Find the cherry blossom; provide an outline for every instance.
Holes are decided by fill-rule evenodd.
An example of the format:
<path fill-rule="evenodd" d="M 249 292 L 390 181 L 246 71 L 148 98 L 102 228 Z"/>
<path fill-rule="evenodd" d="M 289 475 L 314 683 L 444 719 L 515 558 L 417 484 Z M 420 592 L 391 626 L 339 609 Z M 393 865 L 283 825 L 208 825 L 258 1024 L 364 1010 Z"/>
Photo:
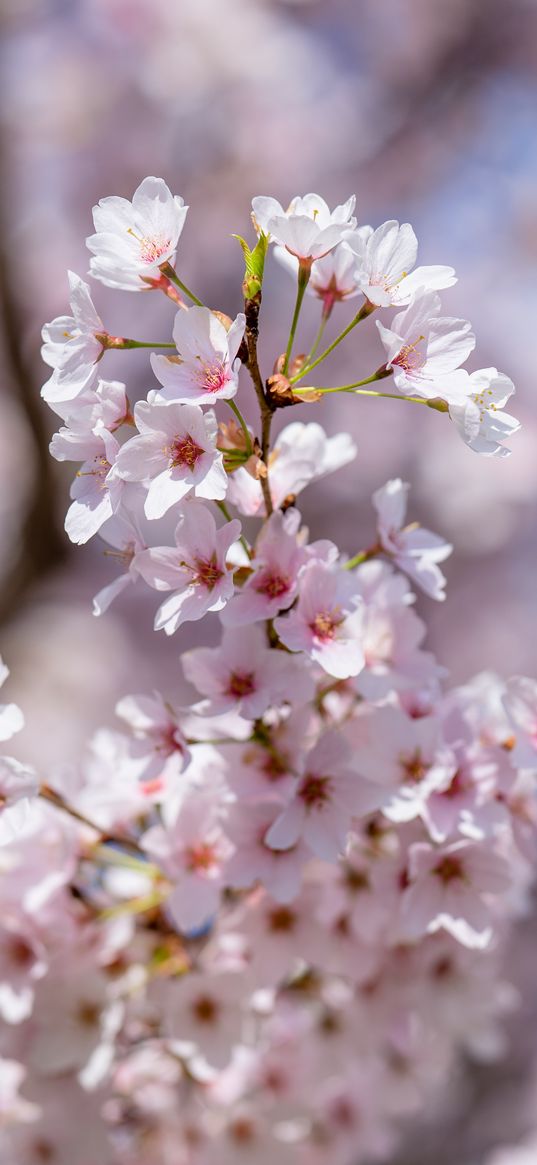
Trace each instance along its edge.
<path fill-rule="evenodd" d="M 468 395 L 464 402 L 450 404 L 449 412 L 463 441 L 475 452 L 490 456 L 506 457 L 512 452 L 501 443 L 519 430 L 520 424 L 514 417 L 503 411 L 505 405 L 515 390 L 512 381 L 505 374 L 499 373 L 495 367 L 474 372 L 469 376 Z"/>
<path fill-rule="evenodd" d="M 182 664 L 186 677 L 206 699 L 198 708 L 200 712 L 216 715 L 236 707 L 242 716 L 253 720 L 259 718 L 270 707 L 276 707 L 282 702 L 299 704 L 312 698 L 314 687 L 313 680 L 303 665 L 286 653 L 269 651 L 264 633 L 260 628 L 254 626 L 239 632 L 232 628 L 224 632 L 220 648 L 197 648 L 182 655 Z"/>
<path fill-rule="evenodd" d="M 155 825 L 143 835 L 142 846 L 152 859 L 156 859 L 172 882 L 172 889 L 166 900 L 166 909 L 175 926 L 182 932 L 201 930 L 217 911 L 224 882 L 224 865 L 234 849 L 223 833 L 220 821 L 221 813 L 218 790 L 202 792 L 194 789 L 186 794 L 175 817 L 168 826 Z"/>
<path fill-rule="evenodd" d="M 392 557 L 398 567 L 410 576 L 429 596 L 438 600 L 445 599 L 445 579 L 437 564 L 443 561 L 451 554 L 452 547 L 437 535 L 417 524 L 403 527 L 406 513 L 406 503 L 409 487 L 399 479 L 394 479 L 373 494 L 373 501 L 378 517 L 379 540 L 383 550 Z"/>
<path fill-rule="evenodd" d="M 390 220 L 375 230 L 368 227 L 362 227 L 347 236 L 347 244 L 353 251 L 357 259 L 356 281 L 359 288 L 371 303 L 377 306 L 406 305 L 420 288 L 431 290 L 450 287 L 457 281 L 453 268 L 445 266 L 428 266 L 415 268 L 418 246 L 418 241 L 411 225 L 407 223 L 401 225 L 395 220 Z"/>
<path fill-rule="evenodd" d="M 151 360 L 153 371 L 163 387 L 163 398 L 180 403 L 210 404 L 219 399 L 229 400 L 237 393 L 240 362 L 237 356 L 244 332 L 245 316 L 240 312 L 228 330 L 217 316 L 207 308 L 194 306 L 186 313 L 179 311 L 176 316 L 173 331 L 173 338 L 179 353 L 179 357 L 168 357 L 153 354 Z"/>
<path fill-rule="evenodd" d="M 137 561 L 137 568 L 147 582 L 157 590 L 169 590 L 174 593 L 160 605 L 155 621 L 155 630 L 164 629 L 169 636 L 174 633 L 183 622 L 202 618 L 205 613 L 222 609 L 234 590 L 232 570 L 227 565 L 227 554 L 240 535 L 240 523 L 235 519 L 217 530 L 215 519 L 210 511 L 200 503 L 189 503 L 176 529 L 176 547 L 151 548 L 141 553 Z"/>
<path fill-rule="evenodd" d="M 274 507 L 278 508 L 288 498 L 294 498 L 311 482 L 322 478 L 352 461 L 356 454 L 356 447 L 349 434 L 341 433 L 329 438 L 318 423 L 291 422 L 277 437 L 269 459 L 270 487 Z M 230 478 L 227 497 L 244 515 L 256 515 L 263 509 L 263 495 L 259 481 L 241 466 Z"/>
<path fill-rule="evenodd" d="M 266 841 L 272 848 L 284 850 L 294 846 L 301 837 L 314 853 L 328 861 L 334 861 L 343 850 L 353 814 L 368 812 L 378 804 L 375 790 L 360 781 L 350 763 L 351 753 L 346 741 L 335 732 L 327 732 L 320 740 L 305 760 L 305 773 L 297 780 L 294 796 L 267 832 Z"/>
<path fill-rule="evenodd" d="M 117 474 L 126 481 L 150 481 L 145 503 L 145 514 L 148 519 L 160 518 L 192 489 L 196 497 L 224 499 L 227 487 L 227 477 L 223 467 L 222 458 L 215 445 L 217 426 L 214 412 L 209 409 L 204 415 L 200 407 L 172 402 L 155 404 L 140 401 L 134 408 L 134 417 L 140 436 L 133 437 L 122 446 L 115 463 Z"/>
<path fill-rule="evenodd" d="M 304 569 L 301 577 L 298 603 L 291 613 L 277 618 L 274 625 L 282 642 L 292 651 L 301 651 L 320 664 L 327 673 L 340 679 L 359 674 L 364 664 L 362 640 L 363 618 L 363 602 L 355 581 L 351 575 L 335 569 L 322 561 L 312 560 Z"/>
<path fill-rule="evenodd" d="M 68 276 L 70 292 L 72 315 L 58 317 L 42 328 L 42 358 L 54 371 L 52 377 L 42 389 L 43 398 L 53 405 L 58 401 L 68 401 L 79 396 L 94 379 L 96 364 L 104 353 L 104 346 L 99 336 L 105 334 L 104 325 L 94 307 L 89 286 L 70 270 Z"/>
<path fill-rule="evenodd" d="M 403 898 L 402 909 L 404 933 L 409 937 L 445 929 L 464 945 L 470 947 L 485 947 L 490 943 L 492 935 L 492 916 L 487 896 L 506 890 L 510 883 L 509 867 L 504 858 L 492 849 L 484 849 L 475 843 L 461 841 L 447 846 L 435 848 L 425 843 L 418 843 L 409 850 L 409 885 Z"/>
<path fill-rule="evenodd" d="M 475 337 L 467 321 L 440 316 L 440 297 L 434 292 L 420 287 L 415 293 L 408 307 L 394 318 L 389 329 L 377 320 L 377 327 L 386 352 L 388 369 L 392 369 L 395 385 L 402 394 L 413 394 L 425 399 L 442 398 L 450 405 L 462 403 L 468 394 L 468 374 L 459 367 L 475 348 Z"/>
<path fill-rule="evenodd" d="M 131 202 L 124 198 L 113 196 L 102 199 L 93 210 L 93 219 L 96 233 L 85 240 L 91 253 L 90 270 L 93 277 L 110 287 L 133 291 L 143 291 L 153 279 L 159 279 L 161 265 L 174 261 L 178 241 L 183 229 L 188 208 L 180 196 L 172 195 L 164 180 L 148 176 L 138 187 Z"/>
<path fill-rule="evenodd" d="M 301 261 L 309 262 L 320 259 L 344 239 L 347 232 L 356 226 L 356 219 L 352 216 L 355 205 L 355 198 L 351 197 L 343 204 L 330 211 L 325 201 L 318 194 L 308 194 L 303 197 L 296 196 L 292 199 L 288 209 L 284 210 L 279 202 L 272 197 L 258 196 L 251 201 L 254 221 L 257 227 Z"/>

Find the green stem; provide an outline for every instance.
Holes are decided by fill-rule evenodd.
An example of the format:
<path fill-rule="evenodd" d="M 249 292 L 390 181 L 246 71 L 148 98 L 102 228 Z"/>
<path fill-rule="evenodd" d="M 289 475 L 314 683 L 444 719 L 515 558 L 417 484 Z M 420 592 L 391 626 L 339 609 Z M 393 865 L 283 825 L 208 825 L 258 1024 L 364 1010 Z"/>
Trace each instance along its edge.
<path fill-rule="evenodd" d="M 234 400 L 227 399 L 227 403 L 237 418 L 245 436 L 246 446 L 248 457 L 252 455 L 253 451 L 250 434 L 246 422 Z"/>
<path fill-rule="evenodd" d="M 223 501 L 216 501 L 216 504 L 220 511 L 228 522 L 232 521 L 233 519 L 227 506 Z M 249 558 L 251 557 L 251 549 L 243 535 L 241 534 L 239 539 L 245 551 Z"/>
<path fill-rule="evenodd" d="M 312 387 L 313 393 L 320 393 L 324 395 L 335 392 L 351 392 L 360 394 L 361 386 L 376 382 L 381 379 L 385 378 L 386 374 L 378 370 L 368 377 L 356 382 L 347 385 L 331 387 Z M 381 393 L 375 390 L 367 390 L 362 393 L 363 395 L 384 396 L 391 396 L 398 397 L 398 394 Z"/>
<path fill-rule="evenodd" d="M 306 362 L 306 367 L 313 358 L 318 348 L 324 332 L 327 323 L 330 316 L 323 312 L 320 324 L 312 346 L 308 354 Z"/>
<path fill-rule="evenodd" d="M 358 323 L 369 316 L 375 307 L 367 300 L 362 306 L 360 310 L 347 327 L 341 332 L 327 349 L 315 360 L 302 369 L 297 375 L 291 378 L 291 384 L 297 383 L 301 379 L 314 368 L 316 367 L 330 355 L 338 345 L 342 342 Z"/>
<path fill-rule="evenodd" d="M 305 266 L 301 264 L 299 267 L 298 276 L 297 293 L 294 312 L 282 370 L 283 375 L 286 376 L 288 371 L 296 330 L 304 296 L 310 278 L 311 266 Z"/>
<path fill-rule="evenodd" d="M 382 547 L 377 543 L 369 548 L 359 552 L 345 563 L 343 565 L 343 570 L 349 570 L 374 557 L 382 551 Z"/>
<path fill-rule="evenodd" d="M 95 335 L 100 342 L 105 350 L 112 349 L 120 350 L 149 348 L 153 349 L 158 348 L 166 348 L 175 349 L 176 345 L 171 342 L 151 342 L 139 341 L 125 337 L 113 336 L 107 333 Z"/>
<path fill-rule="evenodd" d="M 167 263 L 160 268 L 163 274 L 172 282 L 197 306 L 204 306 L 202 302 L 179 278 L 171 264 Z"/>

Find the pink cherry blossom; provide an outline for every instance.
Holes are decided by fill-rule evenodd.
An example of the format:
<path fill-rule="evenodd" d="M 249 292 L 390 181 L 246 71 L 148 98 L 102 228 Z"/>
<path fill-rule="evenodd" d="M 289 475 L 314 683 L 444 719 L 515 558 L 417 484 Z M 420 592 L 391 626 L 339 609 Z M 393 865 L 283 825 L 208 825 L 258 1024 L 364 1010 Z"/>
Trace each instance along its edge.
<path fill-rule="evenodd" d="M 287 497 L 295 496 L 311 482 L 319 479 L 349 463 L 356 456 L 356 447 L 348 434 L 342 433 L 328 438 L 320 425 L 314 422 L 307 424 L 294 422 L 285 427 L 276 439 L 269 461 L 270 489 L 274 507 L 278 508 Z M 256 515 L 263 511 L 263 497 L 260 483 L 244 467 L 240 467 L 230 477 L 227 499 L 245 515 Z"/>
<path fill-rule="evenodd" d="M 369 812 L 378 805 L 375 789 L 361 781 L 351 765 L 351 751 L 346 741 L 336 732 L 331 731 L 324 734 L 306 758 L 303 775 L 297 778 L 293 797 L 267 832 L 266 841 L 272 848 L 285 850 L 295 845 L 302 838 L 314 854 L 328 861 L 334 861 L 343 850 L 353 815 Z"/>
<path fill-rule="evenodd" d="M 353 577 L 322 562 L 314 560 L 304 568 L 300 582 L 300 593 L 298 603 L 289 615 L 278 617 L 274 625 L 282 642 L 292 651 L 302 651 L 321 666 L 327 673 L 340 679 L 359 674 L 364 664 L 362 640 L 363 622 L 363 602 Z"/>
<path fill-rule="evenodd" d="M 173 594 L 161 604 L 155 620 L 155 630 L 164 629 L 169 636 L 174 633 L 183 622 L 200 619 L 209 611 L 221 610 L 234 591 L 232 571 L 225 562 L 230 548 L 238 539 L 241 527 L 237 520 L 232 520 L 219 529 L 211 512 L 199 502 L 189 502 L 176 529 L 176 547 L 151 548 L 140 554 L 137 561 L 137 568 L 147 582 L 157 590 L 171 590 Z"/>
<path fill-rule="evenodd" d="M 394 479 L 373 494 L 373 501 L 378 517 L 379 540 L 383 550 L 392 557 L 398 567 L 410 576 L 429 596 L 438 600 L 445 599 L 445 579 L 437 565 L 450 555 L 452 547 L 439 536 L 416 524 L 404 527 L 408 491 L 410 487 L 399 479 Z"/>
<path fill-rule="evenodd" d="M 468 394 L 462 402 L 450 403 L 449 412 L 463 441 L 475 452 L 488 456 L 507 457 L 511 451 L 502 442 L 517 432 L 520 427 L 518 420 L 503 410 L 505 405 L 515 390 L 513 383 L 505 374 L 498 372 L 496 368 L 486 368 L 471 373 L 468 385 Z"/>
<path fill-rule="evenodd" d="M 318 194 L 308 194 L 302 197 L 296 196 L 292 199 L 288 209 L 284 210 L 279 202 L 272 197 L 258 196 L 251 201 L 254 221 L 257 227 L 299 259 L 308 262 L 322 258 L 344 239 L 347 232 L 356 226 L 356 220 L 352 215 L 355 205 L 355 197 L 349 198 L 346 203 L 330 211 L 325 201 Z"/>
<path fill-rule="evenodd" d="M 110 287 L 133 291 L 147 290 L 149 280 L 159 278 L 161 264 L 174 261 L 177 244 L 183 228 L 188 208 L 180 196 L 172 195 L 164 180 L 148 176 L 138 187 L 131 202 L 124 198 L 113 196 L 102 199 L 92 211 L 96 233 L 85 240 L 91 253 L 90 270 L 93 277 Z"/>
<path fill-rule="evenodd" d="M 424 399 L 442 398 L 450 404 L 460 404 L 468 396 L 468 374 L 460 368 L 475 346 L 475 337 L 467 321 L 440 316 L 440 299 L 436 292 L 419 287 L 406 310 L 395 316 L 390 329 L 377 321 L 377 327 L 386 352 L 386 366 L 392 370 L 396 387 L 403 394 L 413 394 Z"/>
<path fill-rule="evenodd" d="M 184 654 L 181 660 L 186 677 L 206 699 L 200 710 L 213 716 L 237 707 L 242 716 L 253 720 L 259 718 L 271 706 L 277 707 L 281 703 L 304 703 L 313 696 L 314 683 L 307 669 L 287 653 L 271 651 L 267 645 L 264 632 L 255 625 L 240 632 L 232 628 L 225 630 L 220 648 L 198 648 Z"/>
<path fill-rule="evenodd" d="M 447 846 L 435 848 L 425 843 L 417 843 L 409 851 L 409 884 L 402 901 L 402 916 L 405 935 L 415 938 L 422 934 L 444 929 L 465 946 L 481 948 L 489 945 L 492 935 L 492 916 L 489 900 L 507 891 L 510 885 L 509 867 L 503 856 L 491 849 L 486 849 L 473 842 L 461 841 Z"/>
<path fill-rule="evenodd" d="M 175 817 L 168 826 L 155 825 L 143 835 L 142 846 L 149 856 L 160 865 L 171 881 L 172 887 L 166 901 L 166 909 L 170 918 L 179 931 L 186 933 L 202 929 L 217 911 L 224 882 L 225 863 L 234 849 L 224 834 L 220 821 L 221 813 L 218 791 L 192 789 L 185 796 Z"/>
<path fill-rule="evenodd" d="M 145 502 L 145 514 L 148 519 L 160 518 L 174 505 L 178 504 L 191 489 L 197 497 L 224 499 L 227 487 L 227 476 L 223 468 L 222 455 L 216 449 L 217 424 L 214 412 L 209 409 L 205 414 L 196 405 L 182 405 L 172 402 L 153 404 L 139 401 L 134 410 L 135 423 L 141 435 L 132 438 L 119 450 L 116 462 L 116 473 L 126 481 L 149 481 L 149 486 Z"/>
<path fill-rule="evenodd" d="M 70 270 L 68 274 L 70 291 L 72 316 L 58 317 L 42 328 L 43 341 L 42 358 L 54 371 L 52 377 L 43 388 L 42 393 L 44 399 L 53 405 L 58 401 L 69 401 L 80 395 L 93 380 L 95 373 L 95 366 L 103 354 L 104 347 L 98 336 L 106 330 L 93 305 L 89 286 Z"/>
<path fill-rule="evenodd" d="M 418 241 L 411 225 L 407 223 L 401 225 L 395 220 L 390 220 L 375 230 L 368 227 L 362 227 L 347 236 L 347 244 L 353 251 L 356 257 L 355 269 L 357 285 L 371 303 L 380 307 L 408 304 L 418 289 L 423 288 L 430 290 L 450 287 L 457 281 L 453 268 L 444 266 L 415 267 L 418 248 Z"/>
<path fill-rule="evenodd" d="M 244 332 L 245 316 L 239 313 L 227 332 L 220 319 L 207 308 L 194 306 L 186 313 L 179 311 L 176 316 L 173 331 L 173 338 L 179 353 L 179 358 L 152 354 L 151 360 L 153 371 L 163 387 L 162 395 L 165 399 L 180 403 L 214 404 L 215 400 L 232 398 L 237 393 L 240 362 L 237 356 Z"/>

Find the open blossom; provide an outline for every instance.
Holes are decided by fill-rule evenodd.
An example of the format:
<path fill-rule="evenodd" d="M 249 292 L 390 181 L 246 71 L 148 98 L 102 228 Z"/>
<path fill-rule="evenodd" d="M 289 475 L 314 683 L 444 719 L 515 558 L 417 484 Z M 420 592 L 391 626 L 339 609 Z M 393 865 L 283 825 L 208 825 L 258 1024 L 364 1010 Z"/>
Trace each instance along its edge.
<path fill-rule="evenodd" d="M 464 945 L 470 947 L 486 947 L 492 938 L 492 918 L 490 899 L 507 891 L 512 883 L 506 859 L 491 848 L 485 848 L 473 842 L 461 841 L 446 846 L 435 848 L 425 843 L 418 843 L 411 847 L 409 858 L 409 884 L 403 897 L 402 914 L 404 935 L 415 938 L 425 933 L 434 933 L 440 929 L 445 929 Z"/>
<path fill-rule="evenodd" d="M 396 315 L 389 329 L 377 321 L 380 337 L 386 351 L 387 367 L 392 370 L 396 387 L 404 394 L 413 394 L 425 399 L 443 398 L 451 405 L 462 403 L 468 394 L 468 373 L 460 367 L 475 347 L 475 338 L 468 321 L 440 316 L 440 299 L 436 292 L 420 288 L 415 294 L 406 310 Z"/>
<path fill-rule="evenodd" d="M 201 929 L 217 911 L 224 882 L 225 863 L 234 849 L 222 831 L 220 798 L 217 786 L 213 791 L 193 789 L 185 794 L 174 820 L 167 825 L 154 825 L 143 835 L 142 845 L 146 853 L 160 865 L 172 883 L 172 889 L 166 900 L 166 909 L 175 926 L 184 934 Z"/>
<path fill-rule="evenodd" d="M 100 379 L 95 388 L 88 388 L 75 400 L 67 402 L 55 402 L 54 409 L 66 422 L 52 438 L 49 448 L 51 455 L 57 460 L 85 460 L 92 452 L 96 433 L 103 428 L 112 433 L 130 420 L 130 409 L 124 383 L 116 381 L 107 381 Z"/>
<path fill-rule="evenodd" d="M 124 697 L 116 706 L 115 712 L 130 728 L 132 735 L 128 750 L 130 759 L 134 762 L 136 777 L 148 795 L 160 795 L 172 780 L 190 763 L 191 755 L 184 733 L 172 708 L 167 704 L 159 693 L 155 692 L 153 696 L 135 695 Z"/>
<path fill-rule="evenodd" d="M 236 707 L 245 718 L 256 720 L 271 706 L 276 707 L 283 702 L 300 704 L 311 698 L 314 688 L 313 682 L 306 668 L 286 653 L 268 649 L 264 630 L 255 626 L 239 631 L 232 628 L 225 630 L 220 648 L 199 647 L 182 655 L 182 663 L 186 677 L 206 699 L 199 710 L 215 716 Z"/>
<path fill-rule="evenodd" d="M 199 406 L 165 402 L 154 404 L 142 401 L 135 406 L 134 419 L 140 435 L 132 438 L 121 447 L 116 460 L 117 475 L 127 481 L 150 482 L 144 508 L 147 519 L 158 519 L 192 490 L 197 497 L 212 499 L 224 499 L 227 487 L 227 476 L 223 467 L 222 455 L 216 449 L 217 424 L 213 409 L 203 413 Z"/>
<path fill-rule="evenodd" d="M 140 554 L 137 563 L 137 568 L 148 584 L 158 590 L 169 590 L 174 593 L 161 604 L 155 620 L 155 629 L 163 629 L 171 636 L 184 621 L 198 620 L 209 611 L 220 611 L 234 591 L 233 574 L 226 561 L 229 550 L 240 536 L 240 523 L 235 519 L 218 529 L 212 513 L 201 502 L 188 502 L 175 532 L 176 547 L 151 548 Z"/>
<path fill-rule="evenodd" d="M 324 734 L 306 758 L 303 775 L 297 778 L 294 793 L 288 804 L 278 816 L 266 834 L 266 842 L 271 848 L 286 850 L 303 840 L 315 855 L 328 861 L 334 861 L 344 849 L 353 816 L 370 812 L 378 803 L 374 789 L 361 781 L 352 765 L 352 752 L 346 740 L 337 732 L 331 731 Z"/>
<path fill-rule="evenodd" d="M 226 875 L 230 885 L 236 888 L 250 888 L 257 880 L 277 902 L 290 902 L 297 897 L 300 887 L 303 867 L 311 857 L 311 852 L 302 840 L 285 849 L 276 849 L 267 842 L 267 835 L 276 818 L 281 816 L 281 807 L 273 800 L 249 805 L 247 810 L 240 801 L 231 806 L 225 822 L 225 831 L 236 849 L 228 863 Z"/>
<path fill-rule="evenodd" d="M 242 975 L 235 973 L 208 974 L 201 971 L 196 971 L 184 976 L 176 985 L 177 990 L 167 996 L 166 1021 L 167 1029 L 181 1045 L 186 1045 L 185 1051 L 197 1050 L 211 1066 L 222 1068 L 230 1059 L 234 1046 L 240 1041 L 243 1022 L 244 980 Z"/>
<path fill-rule="evenodd" d="M 445 599 L 445 579 L 438 565 L 450 555 L 452 547 L 436 534 L 414 523 L 404 528 L 408 490 L 410 486 L 395 478 L 373 494 L 373 500 L 378 517 L 378 531 L 380 544 L 385 553 L 392 557 L 398 567 L 406 573 L 431 597 L 438 600 Z"/>
<path fill-rule="evenodd" d="M 282 642 L 292 651 L 302 651 L 319 664 L 328 674 L 340 679 L 357 675 L 364 666 L 364 659 L 362 639 L 363 621 L 363 601 L 354 578 L 346 572 L 336 569 L 321 561 L 312 560 L 304 569 L 301 577 L 299 598 L 296 607 L 288 614 L 277 618 L 274 625 Z"/>
<path fill-rule="evenodd" d="M 513 383 L 505 374 L 498 372 L 496 368 L 487 368 L 470 373 L 468 387 L 468 396 L 463 402 L 450 404 L 449 414 L 464 442 L 475 452 L 490 456 L 507 457 L 511 451 L 502 443 L 519 430 L 520 424 L 517 419 L 504 411 L 504 407 L 515 390 Z"/>
<path fill-rule="evenodd" d="M 73 272 L 68 271 L 72 316 L 59 316 L 42 328 L 43 345 L 41 352 L 43 360 L 54 370 L 52 377 L 42 389 L 43 398 L 53 406 L 55 401 L 71 400 L 83 392 L 93 379 L 96 364 L 104 352 L 102 341 L 97 337 L 105 332 L 104 325 L 93 305 L 89 286 Z"/>
<path fill-rule="evenodd" d="M 75 478 L 70 491 L 72 502 L 65 519 L 65 529 L 72 542 L 81 545 L 88 541 L 112 515 L 119 505 L 124 484 L 112 471 L 119 446 L 117 439 L 103 427 L 97 427 L 96 431 L 88 436 L 83 456 L 87 458 L 83 463 Z"/>
<path fill-rule="evenodd" d="M 278 508 L 286 498 L 295 496 L 311 482 L 319 479 L 347 465 L 356 455 L 356 446 L 348 433 L 340 433 L 328 438 L 320 425 L 314 422 L 309 423 L 293 422 L 283 429 L 276 439 L 269 460 L 269 471 L 270 487 L 274 508 Z M 263 512 L 263 497 L 260 482 L 242 467 L 230 476 L 227 499 L 246 515 L 256 515 Z"/>
<path fill-rule="evenodd" d="M 173 338 L 180 356 L 170 358 L 152 353 L 151 362 L 154 372 L 163 387 L 162 397 L 180 403 L 210 404 L 219 399 L 230 399 L 236 394 L 241 363 L 237 355 L 245 329 L 245 316 L 240 312 L 228 330 L 217 316 L 206 307 L 193 306 L 186 312 L 179 311 L 176 316 L 173 329 Z"/>
<path fill-rule="evenodd" d="M 369 710 L 348 724 L 346 734 L 355 745 L 356 769 L 364 778 L 380 787 L 382 812 L 392 821 L 401 823 L 425 816 L 428 799 L 434 792 L 448 788 L 456 770 L 455 758 L 449 748 L 441 742 L 439 721 L 433 716 L 411 717 L 397 707 L 387 704 Z"/>
<path fill-rule="evenodd" d="M 177 244 L 183 228 L 188 208 L 180 196 L 173 195 L 163 180 L 155 177 L 146 177 L 138 187 L 131 202 L 122 197 L 112 196 L 102 199 L 93 210 L 93 219 L 96 233 L 85 240 L 91 253 L 90 270 L 93 277 L 110 287 L 133 291 L 143 291 L 151 280 L 160 278 L 160 265 L 174 261 Z"/>
<path fill-rule="evenodd" d="M 257 227 L 299 259 L 308 263 L 323 257 L 345 238 L 346 233 L 356 227 L 356 220 L 353 216 L 355 197 L 331 211 L 324 200 L 318 194 L 308 194 L 302 197 L 295 195 L 286 211 L 273 197 L 257 196 L 251 201 L 254 221 Z"/>
<path fill-rule="evenodd" d="M 356 279 L 359 288 L 373 305 L 382 307 L 408 304 L 418 288 L 437 289 L 450 287 L 457 281 L 453 268 L 445 266 L 425 266 L 415 268 L 418 246 L 418 241 L 411 225 L 407 223 L 401 225 L 395 220 L 390 220 L 375 230 L 369 227 L 361 227 L 346 238 L 356 257 Z"/>
<path fill-rule="evenodd" d="M 137 567 L 138 555 L 147 548 L 135 515 L 124 508 L 124 512 L 115 514 L 108 518 L 100 528 L 99 535 L 108 546 L 104 553 L 122 568 L 121 572 L 114 580 L 99 591 L 93 598 L 93 614 L 99 616 L 106 612 L 114 600 L 128 587 L 138 581 L 140 577 Z"/>
<path fill-rule="evenodd" d="M 331 543 L 315 543 L 307 545 L 299 533 L 301 518 L 299 511 L 293 507 L 285 513 L 276 510 L 265 523 L 260 532 L 255 545 L 255 557 L 250 561 L 251 571 L 245 583 L 226 607 L 221 620 L 228 626 L 236 626 L 272 618 L 281 611 L 290 607 L 297 595 L 301 569 L 311 557 L 321 556 L 324 548 L 329 556 L 331 550 L 337 557 L 337 548 Z"/>

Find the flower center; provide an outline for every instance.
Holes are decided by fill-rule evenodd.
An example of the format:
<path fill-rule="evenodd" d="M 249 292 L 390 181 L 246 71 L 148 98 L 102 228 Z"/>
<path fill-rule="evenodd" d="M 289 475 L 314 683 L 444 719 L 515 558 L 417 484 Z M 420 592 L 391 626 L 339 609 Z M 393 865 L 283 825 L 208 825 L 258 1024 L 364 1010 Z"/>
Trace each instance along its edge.
<path fill-rule="evenodd" d="M 211 1024 L 217 1021 L 219 1008 L 215 1000 L 209 996 L 200 996 L 194 1002 L 192 1006 L 192 1010 L 195 1018 L 202 1024 Z"/>
<path fill-rule="evenodd" d="M 254 584 L 254 588 L 257 593 L 266 595 L 270 599 L 278 598 L 285 594 L 289 589 L 290 585 L 289 579 L 276 573 L 266 572 L 259 576 Z"/>
<path fill-rule="evenodd" d="M 191 435 L 188 434 L 183 437 L 178 437 L 174 439 L 170 451 L 171 466 L 181 468 L 185 467 L 190 470 L 194 468 L 198 460 L 203 454 L 203 450 L 197 443 Z"/>
<path fill-rule="evenodd" d="M 163 235 L 157 235 L 153 236 L 145 236 L 140 239 L 140 256 L 143 262 L 149 264 L 153 264 L 170 248 L 171 240 Z"/>
<path fill-rule="evenodd" d="M 330 795 L 331 781 L 329 777 L 325 777 L 307 774 L 302 782 L 299 791 L 299 796 L 308 808 L 319 807 L 326 804 L 330 799 Z"/>
<path fill-rule="evenodd" d="M 190 847 L 186 851 L 187 868 L 189 872 L 202 871 L 208 871 L 216 865 L 216 858 L 214 846 L 206 842 L 202 842 L 198 844 Z"/>
<path fill-rule="evenodd" d="M 424 761 L 419 750 L 416 750 L 412 755 L 400 757 L 400 763 L 403 773 L 404 780 L 414 784 L 419 784 L 424 778 L 428 770 L 428 766 Z"/>
<path fill-rule="evenodd" d="M 342 616 L 336 611 L 324 611 L 318 613 L 309 625 L 310 629 L 318 640 L 325 642 L 333 639 L 337 628 L 343 621 Z"/>
<path fill-rule="evenodd" d="M 232 672 L 229 678 L 227 693 L 238 698 L 248 696 L 254 693 L 256 689 L 254 673 L 240 673 Z"/>
<path fill-rule="evenodd" d="M 288 932 L 294 929 L 296 921 L 296 915 L 292 910 L 284 906 L 272 910 L 268 917 L 269 929 L 273 932 Z"/>
<path fill-rule="evenodd" d="M 437 875 L 445 885 L 454 880 L 465 880 L 464 869 L 461 860 L 451 855 L 447 855 L 433 868 L 433 873 Z"/>
<path fill-rule="evenodd" d="M 224 572 L 218 565 L 215 552 L 210 559 L 195 559 L 196 572 L 194 581 L 204 586 L 211 592 L 217 584 L 224 576 Z"/>
<path fill-rule="evenodd" d="M 230 378 L 226 369 L 220 361 L 215 361 L 212 363 L 203 363 L 199 357 L 200 361 L 200 366 L 196 374 L 196 378 L 201 388 L 208 393 L 215 393 L 225 386 L 228 382 Z"/>
<path fill-rule="evenodd" d="M 410 373 L 415 372 L 422 368 L 425 363 L 425 353 L 419 350 L 419 344 L 425 340 L 425 335 L 420 335 L 413 343 L 409 343 L 403 346 L 391 363 L 402 368 L 405 373 Z"/>

